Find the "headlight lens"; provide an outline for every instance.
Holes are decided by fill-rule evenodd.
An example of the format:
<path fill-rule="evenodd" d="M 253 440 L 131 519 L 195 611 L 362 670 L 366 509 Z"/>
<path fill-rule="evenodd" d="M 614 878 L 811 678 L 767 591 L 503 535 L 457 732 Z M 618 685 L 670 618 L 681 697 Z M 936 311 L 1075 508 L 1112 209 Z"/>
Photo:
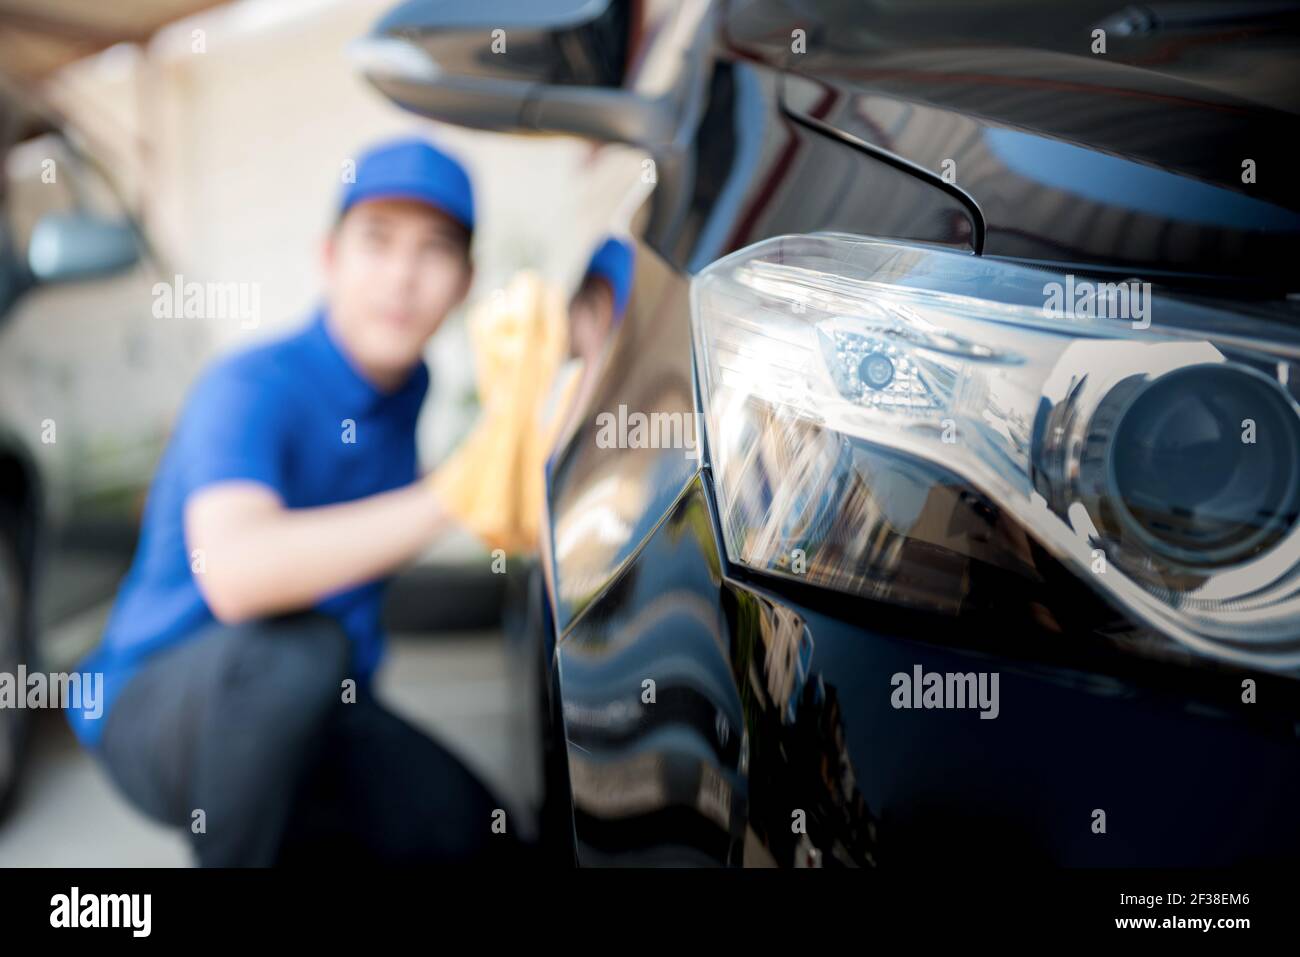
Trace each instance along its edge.
<path fill-rule="evenodd" d="M 1300 485 L 1300 422 L 1277 383 L 1247 369 L 1224 366 L 1196 366 L 1160 376 L 1131 398 L 1115 426 L 1109 456 L 1111 491 L 1118 511 L 1155 553 L 1191 566 L 1218 566 L 1246 560 L 1281 540 L 1294 520 Z M 1242 423 L 1251 421 L 1274 440 L 1262 444 L 1241 442 Z"/>
<path fill-rule="evenodd" d="M 1133 619 L 1202 653 L 1263 667 L 1300 668 L 1300 410 L 1295 397 L 1300 340 L 1245 340 L 1251 321 L 1233 313 L 1150 294 L 1139 285 L 1095 286 L 1069 277 L 927 247 L 821 234 L 768 239 L 709 266 L 692 283 L 692 313 L 707 441 L 729 559 L 754 568 L 860 594 L 955 613 L 991 600 L 987 581 L 1037 578 L 1032 541 L 1072 569 Z M 1129 319 L 1095 318 L 1109 309 Z"/>

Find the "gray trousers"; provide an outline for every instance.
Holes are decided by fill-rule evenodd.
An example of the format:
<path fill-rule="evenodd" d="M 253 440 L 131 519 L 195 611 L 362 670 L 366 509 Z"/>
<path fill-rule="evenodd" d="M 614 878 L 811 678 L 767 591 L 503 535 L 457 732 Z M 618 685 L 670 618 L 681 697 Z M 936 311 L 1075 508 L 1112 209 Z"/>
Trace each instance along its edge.
<path fill-rule="evenodd" d="M 503 806 L 455 756 L 358 687 L 355 703 L 343 702 L 343 682 L 349 675 L 350 643 L 335 620 L 318 613 L 305 613 L 236 626 L 215 625 L 182 644 L 160 651 L 128 683 L 106 717 L 99 757 L 110 777 L 136 808 L 156 820 L 186 830 L 200 866 L 334 865 L 359 862 L 488 864 L 521 863 L 529 851 L 514 840 L 509 820 L 500 834 Z"/>

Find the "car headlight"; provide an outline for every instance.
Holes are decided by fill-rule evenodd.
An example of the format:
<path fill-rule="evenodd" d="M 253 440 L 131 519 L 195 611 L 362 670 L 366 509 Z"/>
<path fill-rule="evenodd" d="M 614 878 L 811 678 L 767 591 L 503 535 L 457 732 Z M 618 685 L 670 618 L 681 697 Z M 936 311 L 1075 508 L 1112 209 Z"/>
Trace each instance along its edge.
<path fill-rule="evenodd" d="M 1035 554 L 1045 550 L 1140 624 L 1207 655 L 1283 670 L 1300 667 L 1300 413 L 1295 396 L 1300 337 L 1270 324 L 1269 342 L 1240 314 L 1162 296 L 1135 282 L 1104 284 L 934 248 L 831 234 L 771 238 L 720 260 L 695 276 L 691 298 L 697 369 L 708 450 L 728 557 L 737 564 L 857 594 L 953 613 L 996 601 L 997 587 L 1039 577 Z"/>

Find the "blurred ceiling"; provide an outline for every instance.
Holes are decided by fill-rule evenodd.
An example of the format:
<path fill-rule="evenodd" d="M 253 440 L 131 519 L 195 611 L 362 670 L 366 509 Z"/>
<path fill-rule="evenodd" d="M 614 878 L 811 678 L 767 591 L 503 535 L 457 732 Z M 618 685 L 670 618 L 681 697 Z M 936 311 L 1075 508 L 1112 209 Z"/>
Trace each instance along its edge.
<path fill-rule="evenodd" d="M 219 5 L 222 0 L 0 0 L 0 71 L 13 81 L 24 84 L 42 79 L 58 67 L 121 42 L 146 42 L 159 27 L 203 9 Z"/>

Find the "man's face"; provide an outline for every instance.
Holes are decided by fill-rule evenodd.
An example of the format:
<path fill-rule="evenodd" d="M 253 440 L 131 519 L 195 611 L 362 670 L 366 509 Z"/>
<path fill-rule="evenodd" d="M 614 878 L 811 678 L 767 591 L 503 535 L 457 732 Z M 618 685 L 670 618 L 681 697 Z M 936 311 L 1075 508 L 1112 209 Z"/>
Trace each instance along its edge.
<path fill-rule="evenodd" d="M 349 209 L 326 243 L 324 259 L 326 293 L 333 326 L 353 360 L 383 388 L 399 384 L 422 355 L 427 342 L 451 310 L 465 298 L 472 276 L 464 230 L 456 221 L 423 203 L 397 199 L 364 201 Z"/>

